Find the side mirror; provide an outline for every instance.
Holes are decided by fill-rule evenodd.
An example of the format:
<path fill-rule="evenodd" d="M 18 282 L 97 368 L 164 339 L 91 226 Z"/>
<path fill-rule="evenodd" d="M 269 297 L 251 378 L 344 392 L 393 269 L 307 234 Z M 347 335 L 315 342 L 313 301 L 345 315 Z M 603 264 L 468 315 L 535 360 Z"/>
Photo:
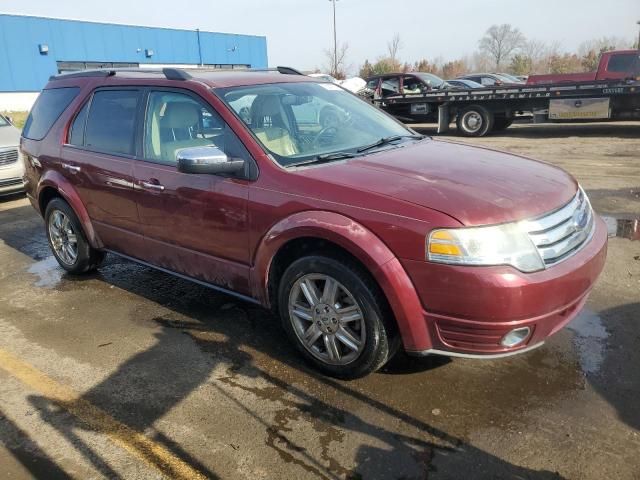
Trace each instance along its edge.
<path fill-rule="evenodd" d="M 192 147 L 181 149 L 177 151 L 177 168 L 179 172 L 193 174 L 228 174 L 236 173 L 244 171 L 245 161 L 241 159 L 230 159 L 225 153 L 215 146 L 206 146 L 204 147 Z"/>
<path fill-rule="evenodd" d="M 12 117 L 11 116 L 7 116 L 5 117 L 6 119 L 10 124 L 14 125 L 14 122 Z"/>

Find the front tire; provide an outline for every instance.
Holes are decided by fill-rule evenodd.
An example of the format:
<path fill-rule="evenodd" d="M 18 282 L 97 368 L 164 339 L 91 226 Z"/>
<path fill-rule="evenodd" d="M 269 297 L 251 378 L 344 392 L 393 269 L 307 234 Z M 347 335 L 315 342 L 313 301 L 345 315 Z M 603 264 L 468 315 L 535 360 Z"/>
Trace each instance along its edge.
<path fill-rule="evenodd" d="M 94 270 L 104 261 L 105 253 L 92 248 L 88 241 L 77 216 L 67 202 L 60 198 L 54 198 L 47 206 L 45 213 L 46 232 L 49 245 L 56 259 L 62 268 L 72 274 L 84 274 Z"/>
<path fill-rule="evenodd" d="M 389 360 L 398 344 L 394 326 L 378 288 L 363 270 L 356 265 L 324 256 L 318 255 L 302 258 L 292 263 L 285 271 L 279 286 L 278 298 L 280 315 L 286 332 L 303 356 L 317 368 L 327 375 L 347 379 L 362 377 L 379 369 Z"/>

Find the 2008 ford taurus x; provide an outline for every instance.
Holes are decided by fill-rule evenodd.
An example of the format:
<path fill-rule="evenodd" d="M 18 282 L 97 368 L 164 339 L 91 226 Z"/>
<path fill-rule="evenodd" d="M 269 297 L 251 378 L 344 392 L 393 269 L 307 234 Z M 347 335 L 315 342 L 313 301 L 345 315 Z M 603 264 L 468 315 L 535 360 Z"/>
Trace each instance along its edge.
<path fill-rule="evenodd" d="M 489 359 L 529 351 L 570 321 L 581 309 L 605 262 L 607 230 L 577 182 L 563 170 L 540 162 L 500 152 L 424 138 L 340 87 L 282 69 L 275 72 L 164 69 L 156 71 L 90 71 L 53 77 L 37 101 L 26 124 L 21 143 L 26 166 L 26 188 L 33 206 L 43 215 L 50 247 L 61 266 L 74 275 L 98 269 L 107 251 L 216 288 L 278 311 L 285 331 L 305 358 L 327 374 L 347 378 L 365 375 L 381 367 L 399 347 L 415 355 L 439 354 Z"/>

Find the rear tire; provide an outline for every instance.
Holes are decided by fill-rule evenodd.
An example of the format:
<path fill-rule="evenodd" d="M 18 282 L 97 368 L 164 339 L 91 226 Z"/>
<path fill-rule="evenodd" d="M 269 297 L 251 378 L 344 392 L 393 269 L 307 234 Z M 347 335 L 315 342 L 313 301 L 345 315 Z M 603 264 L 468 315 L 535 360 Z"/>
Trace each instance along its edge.
<path fill-rule="evenodd" d="M 458 113 L 456 121 L 458 132 L 464 136 L 471 137 L 479 137 L 484 136 L 492 130 L 494 125 L 494 114 L 482 106 L 476 105 L 472 105 L 465 108 Z"/>
<path fill-rule="evenodd" d="M 91 247 L 87 239 L 78 217 L 66 201 L 60 198 L 55 198 L 48 203 L 45 212 L 46 233 L 49 245 L 55 258 L 63 269 L 72 274 L 82 274 L 90 272 L 98 268 L 105 258 L 105 253 Z"/>
<path fill-rule="evenodd" d="M 278 290 L 278 305 L 283 326 L 289 337 L 308 362 L 327 375 L 345 379 L 353 379 L 368 375 L 382 367 L 393 355 L 399 345 L 399 339 L 387 307 L 377 286 L 361 268 L 347 261 L 339 261 L 321 254 L 297 259 L 284 272 Z"/>

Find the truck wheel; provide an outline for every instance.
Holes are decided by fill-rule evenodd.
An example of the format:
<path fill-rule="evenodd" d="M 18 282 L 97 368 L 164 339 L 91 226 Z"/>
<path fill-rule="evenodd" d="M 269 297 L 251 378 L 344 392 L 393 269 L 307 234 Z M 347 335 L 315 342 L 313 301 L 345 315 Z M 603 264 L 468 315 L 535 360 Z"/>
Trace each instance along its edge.
<path fill-rule="evenodd" d="M 483 136 L 492 130 L 494 123 L 494 114 L 481 106 L 472 105 L 459 112 L 457 116 L 457 130 L 463 135 L 469 137 L 478 137 Z"/>
<path fill-rule="evenodd" d="M 494 119 L 494 123 L 493 130 L 496 131 L 501 131 L 507 129 L 513 122 L 513 118 L 501 117 L 497 117 Z"/>
<path fill-rule="evenodd" d="M 379 369 L 389 360 L 399 344 L 395 328 L 390 324 L 386 306 L 380 299 L 381 293 L 367 275 L 354 265 L 328 257 L 318 255 L 301 258 L 289 265 L 280 282 L 278 296 L 280 313 L 284 328 L 290 338 L 304 357 L 317 368 L 327 375 L 347 379 L 362 377 Z"/>
<path fill-rule="evenodd" d="M 83 274 L 94 270 L 101 264 L 105 257 L 105 253 L 94 249 L 90 245 L 82 228 L 80 222 L 72 208 L 62 198 L 55 198 L 48 203 L 45 211 L 46 233 L 50 247 L 56 259 L 62 268 L 73 274 Z"/>

